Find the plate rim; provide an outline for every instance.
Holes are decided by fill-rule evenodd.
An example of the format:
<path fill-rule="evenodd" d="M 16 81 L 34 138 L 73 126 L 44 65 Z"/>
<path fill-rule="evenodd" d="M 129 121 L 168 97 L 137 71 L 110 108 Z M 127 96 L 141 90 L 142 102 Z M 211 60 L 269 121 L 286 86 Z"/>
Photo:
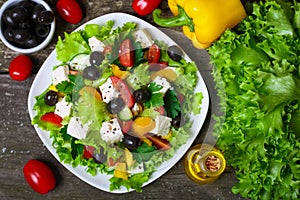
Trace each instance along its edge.
<path fill-rule="evenodd" d="M 175 156 L 168 160 L 162 163 L 172 162 L 164 168 L 162 172 L 159 173 L 156 171 L 153 173 L 148 181 L 144 183 L 142 187 L 145 187 L 164 175 L 167 172 L 181 159 L 191 146 L 197 137 L 201 130 L 207 116 L 208 110 L 210 104 L 209 97 L 209 93 L 207 87 L 201 74 L 198 67 L 197 68 L 198 84 L 201 84 L 202 88 L 201 92 L 203 96 L 201 107 L 201 119 L 196 123 L 199 123 L 198 132 L 192 137 L 190 136 L 186 143 L 176 150 L 175 155 L 179 154 L 179 156 L 174 159 Z M 107 188 L 98 185 L 91 180 L 100 175 L 104 177 L 111 177 L 110 175 L 98 173 L 95 177 L 86 172 L 84 165 L 73 168 L 70 164 L 67 164 L 61 161 L 60 160 L 52 144 L 49 147 L 47 139 L 52 142 L 48 132 L 40 129 L 35 125 L 34 126 L 35 130 L 41 140 L 48 150 L 56 159 L 62 165 L 78 178 L 92 186 L 99 189 L 109 193 L 125 193 L 130 192 L 135 190 L 133 189 L 126 190 L 128 189 L 122 187 L 118 190 L 109 191 L 109 184 Z M 95 23 L 99 24 L 104 24 L 108 21 L 104 18 L 110 18 L 115 22 L 121 18 L 122 23 L 135 21 L 138 25 L 143 25 L 158 31 L 159 35 L 166 37 L 173 43 L 178 45 L 172 38 L 158 28 L 140 18 L 134 16 L 126 13 L 119 12 L 115 12 L 99 16 L 95 18 L 88 21 L 72 31 L 73 32 L 83 29 L 85 25 Z M 56 58 L 56 53 L 55 48 L 49 55 L 44 62 L 35 77 L 30 89 L 28 96 L 28 109 L 31 121 L 32 121 L 35 112 L 33 109 L 35 102 L 35 97 L 34 93 L 40 86 L 38 80 L 48 66 L 48 62 L 54 58 L 58 65 L 59 63 Z M 192 61 L 186 53 L 184 52 L 186 58 L 190 61 Z M 84 175 L 87 175 L 94 177 L 87 179 Z M 48 134 L 48 135 L 44 137 L 42 136 L 43 132 Z M 184 146 L 185 148 L 184 152 L 179 152 Z M 83 170 L 84 174 L 83 175 L 78 173 Z M 51 64 L 52 67 L 56 64 Z M 163 164 L 158 167 L 159 169 Z M 189 139 L 191 141 L 188 143 Z"/>

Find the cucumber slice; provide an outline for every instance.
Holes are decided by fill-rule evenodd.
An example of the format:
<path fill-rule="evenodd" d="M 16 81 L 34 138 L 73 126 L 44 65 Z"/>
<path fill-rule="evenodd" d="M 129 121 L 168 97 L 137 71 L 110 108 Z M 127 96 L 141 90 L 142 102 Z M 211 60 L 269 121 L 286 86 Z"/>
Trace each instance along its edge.
<path fill-rule="evenodd" d="M 76 70 L 83 71 L 84 68 L 90 65 L 90 60 L 89 62 L 90 56 L 89 54 L 77 54 L 77 55 L 73 57 L 69 63 L 71 69 Z"/>
<path fill-rule="evenodd" d="M 132 119 L 133 117 L 132 111 L 131 111 L 129 107 L 125 106 L 124 107 L 117 115 L 122 121 L 128 121 Z"/>

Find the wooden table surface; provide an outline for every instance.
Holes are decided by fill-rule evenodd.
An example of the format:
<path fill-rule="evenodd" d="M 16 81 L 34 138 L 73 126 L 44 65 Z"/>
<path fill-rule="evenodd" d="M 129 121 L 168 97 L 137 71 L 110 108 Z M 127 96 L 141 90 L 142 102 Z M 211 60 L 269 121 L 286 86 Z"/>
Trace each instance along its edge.
<path fill-rule="evenodd" d="M 38 52 L 28 55 L 32 58 L 34 66 L 33 74 L 25 81 L 21 82 L 13 81 L 7 73 L 9 64 L 12 59 L 19 54 L 9 49 L 0 41 L 0 200 L 13 199 L 127 199 L 201 199 L 205 200 L 224 199 L 240 199 L 240 195 L 235 195 L 231 193 L 231 188 L 236 181 L 235 175 L 233 169 L 227 169 L 223 175 L 214 183 L 207 185 L 199 185 L 193 182 L 185 175 L 182 163 L 182 159 L 165 174 L 154 182 L 144 188 L 142 193 L 133 192 L 122 194 L 113 194 L 102 191 L 91 186 L 78 178 L 61 165 L 50 153 L 39 138 L 32 125 L 28 114 L 27 101 L 28 93 L 35 76 L 42 64 L 50 53 L 54 50 L 58 35 L 62 35 L 65 32 L 70 32 L 82 24 L 94 18 L 108 13 L 117 12 L 122 12 L 136 15 L 132 9 L 131 4 L 132 1 L 124 0 L 83 0 L 77 1 L 81 4 L 84 14 L 83 20 L 79 23 L 75 25 L 70 24 L 62 20 L 58 15 L 55 9 L 55 0 L 46 0 L 55 12 L 57 26 L 54 38 L 50 44 L 44 49 Z M 213 142 L 211 135 L 213 124 L 211 116 L 217 112 L 218 108 L 217 98 L 213 79 L 211 75 L 211 68 L 207 51 L 195 49 L 187 38 L 182 34 L 181 29 L 161 29 L 182 46 L 191 59 L 196 61 L 197 65 L 210 93 L 210 106 L 206 121 L 194 143 L 197 144 L 204 141 Z M 58 180 L 58 184 L 54 190 L 45 195 L 41 195 L 33 191 L 24 179 L 22 169 L 25 163 L 31 159 L 39 159 L 46 162 L 54 171 Z M 167 1 L 163 0 L 160 6 L 165 16 L 170 16 L 171 14 L 168 8 Z M 153 24 L 151 14 L 141 18 L 146 21 Z M 0 0 L 0 7 L 6 1 Z"/>

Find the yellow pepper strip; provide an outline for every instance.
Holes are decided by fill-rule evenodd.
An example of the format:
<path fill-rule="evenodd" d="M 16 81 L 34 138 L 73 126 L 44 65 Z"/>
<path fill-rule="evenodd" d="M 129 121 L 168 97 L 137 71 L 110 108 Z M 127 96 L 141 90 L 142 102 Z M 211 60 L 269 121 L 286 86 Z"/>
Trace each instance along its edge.
<path fill-rule="evenodd" d="M 193 45 L 197 48 L 203 49 L 208 47 L 223 34 L 226 30 L 234 27 L 242 21 L 246 17 L 246 13 L 244 8 L 240 0 L 188 0 L 190 1 L 182 0 L 168 0 L 168 4 L 171 11 L 175 16 L 171 18 L 160 18 L 161 10 L 157 9 L 153 11 L 153 19 L 156 24 L 166 27 L 183 26 L 183 33 L 192 41 Z"/>
<path fill-rule="evenodd" d="M 130 74 L 130 72 L 128 71 L 124 71 L 119 68 L 119 66 L 113 64 L 111 65 L 113 74 L 118 77 L 122 79 L 126 79 Z"/>

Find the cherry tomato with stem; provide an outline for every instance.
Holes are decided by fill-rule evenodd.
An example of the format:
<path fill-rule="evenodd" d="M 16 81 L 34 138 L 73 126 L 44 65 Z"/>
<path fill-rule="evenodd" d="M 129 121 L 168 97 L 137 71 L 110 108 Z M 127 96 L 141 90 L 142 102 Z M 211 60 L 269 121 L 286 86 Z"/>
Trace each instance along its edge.
<path fill-rule="evenodd" d="M 154 9 L 156 9 L 159 5 L 161 2 L 161 0 L 133 0 L 132 5 L 133 10 L 138 14 L 142 16 L 144 16 L 152 13 Z"/>
<path fill-rule="evenodd" d="M 58 0 L 57 4 L 56 2 L 56 7 L 57 11 L 62 18 L 66 21 L 73 24 L 76 24 L 82 20 L 82 10 L 80 6 L 76 0 Z"/>
<path fill-rule="evenodd" d="M 119 58 L 120 64 L 124 66 L 125 67 L 132 67 L 134 63 L 134 52 L 133 45 L 130 39 L 125 39 L 121 44 L 119 48 Z"/>
<path fill-rule="evenodd" d="M 56 185 L 56 179 L 54 174 L 47 164 L 46 166 L 44 162 L 37 160 L 34 159 L 30 160 L 24 165 L 23 170 L 24 177 L 27 182 L 32 188 L 32 189 L 41 194 L 45 194 L 54 189 Z"/>
<path fill-rule="evenodd" d="M 20 55 L 19 55 L 12 60 L 9 66 L 9 71 L 10 77 L 14 80 L 19 81 L 23 81 L 27 79 L 31 74 L 32 70 L 32 62 L 29 56 L 27 56 L 22 54 Z"/>

